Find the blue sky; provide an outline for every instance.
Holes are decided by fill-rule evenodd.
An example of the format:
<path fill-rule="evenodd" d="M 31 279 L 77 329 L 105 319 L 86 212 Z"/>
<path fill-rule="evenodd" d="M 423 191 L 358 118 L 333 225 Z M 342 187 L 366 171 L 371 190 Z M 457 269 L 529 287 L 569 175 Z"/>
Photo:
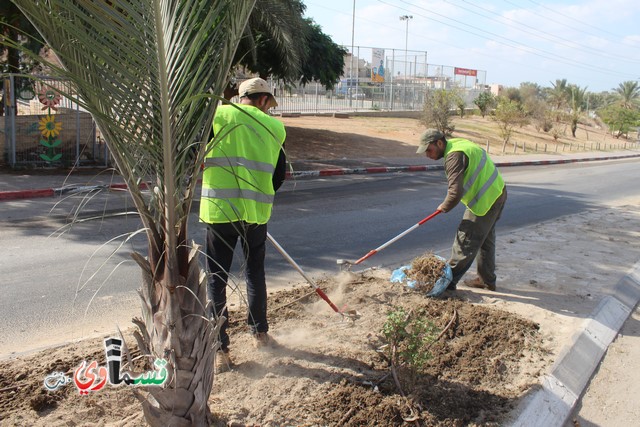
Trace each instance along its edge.
<path fill-rule="evenodd" d="M 355 46 L 376 47 L 404 51 L 406 42 L 408 50 L 426 52 L 428 64 L 459 67 L 486 71 L 486 82 L 514 86 L 526 81 L 548 87 L 559 78 L 594 92 L 610 90 L 627 80 L 640 81 L 640 0 L 588 0 L 584 1 L 544 0 L 508 0 L 486 1 L 464 0 L 355 0 L 355 25 L 352 25 L 354 0 L 302 0 L 307 7 L 306 16 L 311 18 L 337 43 L 350 47 L 353 40 Z M 404 14 L 412 17 L 408 22 L 399 19 Z"/>

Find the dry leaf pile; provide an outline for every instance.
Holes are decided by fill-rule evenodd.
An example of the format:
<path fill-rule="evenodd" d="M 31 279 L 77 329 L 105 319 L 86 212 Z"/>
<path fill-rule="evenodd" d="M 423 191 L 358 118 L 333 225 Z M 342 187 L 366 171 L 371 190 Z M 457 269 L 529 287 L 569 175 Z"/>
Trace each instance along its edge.
<path fill-rule="evenodd" d="M 406 271 L 407 277 L 416 281 L 415 289 L 420 291 L 429 292 L 434 286 L 436 282 L 442 275 L 446 262 L 441 258 L 430 252 L 429 252 L 417 257 L 412 261 L 410 269 Z"/>

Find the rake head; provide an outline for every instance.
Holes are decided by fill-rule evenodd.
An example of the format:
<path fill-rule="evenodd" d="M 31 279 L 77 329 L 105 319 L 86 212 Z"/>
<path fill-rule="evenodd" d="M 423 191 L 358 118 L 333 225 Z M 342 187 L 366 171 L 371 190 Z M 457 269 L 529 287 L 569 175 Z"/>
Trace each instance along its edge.
<path fill-rule="evenodd" d="M 354 265 L 354 263 L 350 261 L 343 259 L 337 259 L 336 263 L 339 265 L 340 271 L 350 271 L 352 266 Z"/>

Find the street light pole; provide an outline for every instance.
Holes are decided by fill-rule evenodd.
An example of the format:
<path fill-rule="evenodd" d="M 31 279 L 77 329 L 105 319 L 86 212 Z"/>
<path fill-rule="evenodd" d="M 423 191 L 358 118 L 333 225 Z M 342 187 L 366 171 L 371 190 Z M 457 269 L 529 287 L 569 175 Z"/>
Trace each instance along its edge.
<path fill-rule="evenodd" d="M 406 80 L 407 71 L 408 53 L 408 28 L 409 20 L 414 18 L 413 17 L 412 15 L 403 15 L 399 17 L 401 21 L 406 21 L 406 25 L 405 46 L 405 72 L 404 70 L 405 82 Z"/>
<path fill-rule="evenodd" d="M 405 45 L 405 56 L 404 77 L 403 92 L 404 96 L 403 103 L 406 102 L 407 77 L 407 73 L 408 51 L 408 28 L 409 20 L 414 18 L 412 15 L 403 15 L 399 17 L 401 21 L 406 21 Z"/>
<path fill-rule="evenodd" d="M 355 22 L 355 10 L 356 0 L 353 0 L 352 23 L 351 51 L 351 62 L 350 66 L 349 79 L 347 83 L 347 90 L 346 92 L 349 97 L 349 106 L 352 102 L 351 90 L 350 86 L 353 82 L 353 76 L 352 78 L 353 73 L 354 51 L 354 44 Z"/>

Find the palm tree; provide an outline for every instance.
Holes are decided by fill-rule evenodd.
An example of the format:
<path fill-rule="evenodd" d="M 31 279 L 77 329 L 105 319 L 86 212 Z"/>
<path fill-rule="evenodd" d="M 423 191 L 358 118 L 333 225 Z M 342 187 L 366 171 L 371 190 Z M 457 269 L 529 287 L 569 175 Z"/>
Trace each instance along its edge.
<path fill-rule="evenodd" d="M 258 75 L 264 79 L 271 78 L 278 79 L 286 85 L 305 84 L 315 80 L 321 82 L 327 89 L 332 88 L 338 80 L 343 70 L 346 50 L 333 42 L 312 19 L 302 17 L 307 7 L 299 0 L 257 0 L 234 58 L 234 66 Z M 234 82 L 230 81 L 224 97 L 230 99 L 238 93 Z"/>
<path fill-rule="evenodd" d="M 618 100 L 623 108 L 627 109 L 631 109 L 638 108 L 640 101 L 640 86 L 637 81 L 626 81 L 619 84 L 618 88 L 613 89 L 617 96 Z"/>
<path fill-rule="evenodd" d="M 206 279 L 198 260 L 198 249 L 188 241 L 187 219 L 193 200 L 199 168 L 205 153 L 217 100 L 207 93 L 219 94 L 223 92 L 238 42 L 255 2 L 247 0 L 136 0 L 83 1 L 71 0 L 12 0 L 31 21 L 58 57 L 62 66 L 54 69 L 74 84 L 79 104 L 90 112 L 105 136 L 119 172 L 127 183 L 148 240 L 148 255 L 132 254 L 142 270 L 143 280 L 141 292 L 143 319 L 133 319 L 138 327 L 136 338 L 143 354 L 168 361 L 169 378 L 164 387 L 150 387 L 147 394 L 138 393 L 147 421 L 154 426 L 210 425 L 211 414 L 207 404 L 213 382 L 213 363 L 218 343 L 216 328 L 206 317 Z M 142 182 L 151 182 L 152 191 L 148 195 L 138 186 Z"/>
<path fill-rule="evenodd" d="M 266 79 L 271 76 L 291 81 L 296 81 L 300 78 L 302 61 L 306 57 L 307 35 L 307 29 L 303 17 L 306 6 L 299 0 L 257 0 L 234 59 L 234 64 L 240 63 L 246 66 L 251 72 L 256 73 L 262 78 Z"/>
<path fill-rule="evenodd" d="M 568 88 L 567 79 L 556 79 L 556 82 L 551 82 L 552 86 L 552 89 L 548 89 L 548 100 L 549 104 L 553 106 L 557 110 L 561 110 L 565 106 L 567 102 Z"/>
<path fill-rule="evenodd" d="M 571 131 L 574 138 L 576 137 L 577 125 L 585 110 L 586 92 L 587 88 L 581 88 L 576 85 L 569 85 L 568 90 L 569 95 L 568 100 L 568 104 L 571 110 L 569 114 L 570 124 Z"/>
<path fill-rule="evenodd" d="M 299 80 L 307 43 L 306 38 L 306 30 L 302 16 L 306 7 L 300 0 L 256 0 L 254 7 L 239 43 L 233 59 L 233 66 L 244 67 L 250 72 L 257 74 L 265 80 L 271 76 L 290 82 Z M 234 81 L 229 81 L 224 92 L 224 97 L 228 100 L 238 95 L 238 87 Z"/>

